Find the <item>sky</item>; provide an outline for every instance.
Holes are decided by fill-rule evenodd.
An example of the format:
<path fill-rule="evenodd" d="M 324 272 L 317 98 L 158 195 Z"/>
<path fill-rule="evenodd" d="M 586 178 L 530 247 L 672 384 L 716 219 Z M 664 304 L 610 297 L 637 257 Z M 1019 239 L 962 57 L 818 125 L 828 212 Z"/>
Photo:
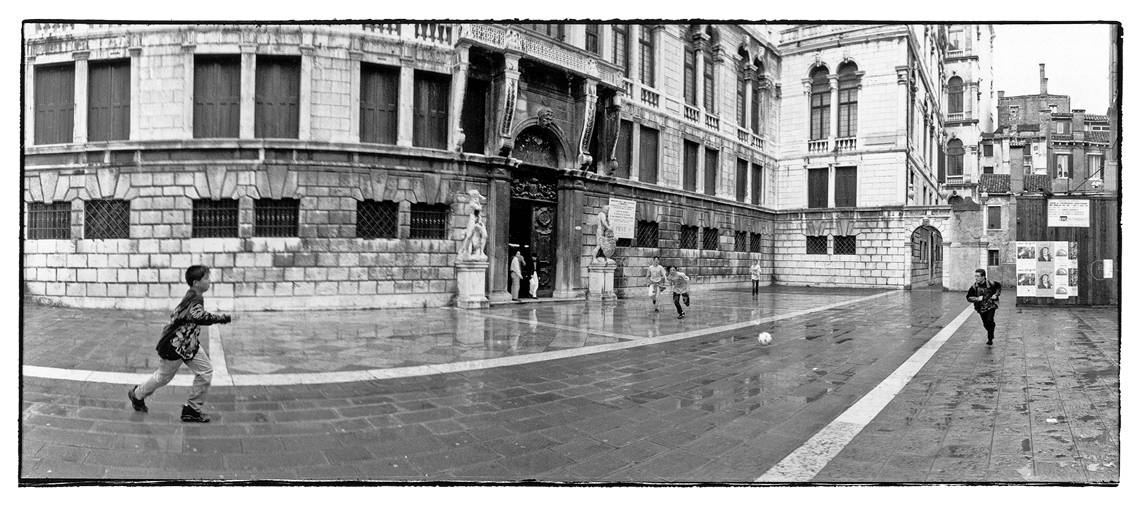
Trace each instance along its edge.
<path fill-rule="evenodd" d="M 1048 24 L 1044 25 L 995 25 L 994 72 L 995 98 L 997 90 L 1003 90 L 1007 96 L 1035 94 L 1039 91 L 1039 63 L 1046 63 L 1048 93 L 1071 96 L 1071 108 L 1084 109 L 1091 114 L 1105 114 L 1108 106 L 1109 38 L 1109 24 L 1082 24 L 1062 25 Z"/>

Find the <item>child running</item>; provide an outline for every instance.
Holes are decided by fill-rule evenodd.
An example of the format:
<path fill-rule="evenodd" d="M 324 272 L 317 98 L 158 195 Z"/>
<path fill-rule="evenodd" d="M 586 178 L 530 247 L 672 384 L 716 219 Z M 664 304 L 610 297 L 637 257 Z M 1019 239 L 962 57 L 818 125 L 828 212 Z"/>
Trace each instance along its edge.
<path fill-rule="evenodd" d="M 212 380 L 212 367 L 208 355 L 199 349 L 199 325 L 227 324 L 233 319 L 228 315 L 205 312 L 203 295 L 210 287 L 210 268 L 203 265 L 193 265 L 185 271 L 185 280 L 190 287 L 172 314 L 170 323 L 164 328 L 156 349 L 162 361 L 150 379 L 128 391 L 127 395 L 134 409 L 140 412 L 147 412 L 146 398 L 173 379 L 181 365 L 185 363 L 195 375 L 187 403 L 182 407 L 181 418 L 183 422 L 207 423 L 211 419 L 201 411 L 203 400 Z"/>
<path fill-rule="evenodd" d="M 678 268 L 674 267 L 669 267 L 667 279 L 672 287 L 672 298 L 678 314 L 677 319 L 685 319 L 685 313 L 681 306 L 681 301 L 682 297 L 686 307 L 690 306 L 689 287 L 689 277 Z"/>
<path fill-rule="evenodd" d="M 647 268 L 648 287 L 655 312 L 659 312 L 657 305 L 657 297 L 660 292 L 664 292 L 667 288 L 666 283 L 666 271 L 664 267 L 660 265 L 660 259 L 656 255 L 653 259 L 653 264 Z"/>

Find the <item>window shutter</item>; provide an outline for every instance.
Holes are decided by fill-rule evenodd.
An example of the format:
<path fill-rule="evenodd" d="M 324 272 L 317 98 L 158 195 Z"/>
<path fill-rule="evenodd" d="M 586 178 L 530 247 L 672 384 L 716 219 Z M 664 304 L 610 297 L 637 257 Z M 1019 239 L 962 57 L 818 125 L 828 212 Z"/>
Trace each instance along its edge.
<path fill-rule="evenodd" d="M 717 178 L 719 166 L 719 158 L 716 150 L 706 148 L 705 153 L 705 164 L 704 193 L 708 195 L 716 195 Z"/>
<path fill-rule="evenodd" d="M 258 56 L 257 61 L 255 100 L 255 136 L 259 138 L 297 138 L 299 134 L 300 64 L 298 57 L 270 57 Z"/>
<path fill-rule="evenodd" d="M 398 132 L 397 120 L 399 85 L 398 80 L 399 70 L 390 68 L 366 64 L 361 66 L 361 96 L 360 133 L 362 142 L 377 143 L 395 145 Z"/>
<path fill-rule="evenodd" d="M 633 126 L 632 122 L 625 120 L 621 120 L 619 134 L 616 151 L 616 157 L 618 166 L 613 175 L 617 177 L 629 178 L 632 158 L 632 134 Z"/>
<path fill-rule="evenodd" d="M 130 96 L 130 60 L 118 61 L 92 63 L 89 68 L 88 91 L 88 140 L 93 141 L 126 140 L 129 136 Z"/>
<path fill-rule="evenodd" d="M 240 58 L 236 56 L 223 56 L 221 57 L 199 57 L 195 59 L 194 80 L 194 94 L 193 129 L 195 138 L 228 137 L 239 137 L 240 117 Z"/>
<path fill-rule="evenodd" d="M 697 158 L 699 151 L 699 146 L 694 142 L 687 140 L 683 141 L 684 145 L 683 161 L 684 165 L 683 184 L 683 189 L 690 191 L 696 191 L 697 175 Z"/>
<path fill-rule="evenodd" d="M 39 67 L 35 69 L 35 123 L 34 144 L 70 143 L 73 139 L 74 102 L 74 64 Z"/>
<path fill-rule="evenodd" d="M 824 168 L 819 168 L 815 169 L 808 169 L 808 208 L 824 208 L 828 207 L 828 169 Z"/>
<path fill-rule="evenodd" d="M 835 184 L 836 188 L 836 207 L 856 207 L 857 174 L 855 167 L 838 167 L 836 170 Z"/>
<path fill-rule="evenodd" d="M 748 167 L 749 165 L 747 161 L 742 159 L 738 159 L 736 174 L 736 201 L 745 202 L 746 198 Z"/>
<path fill-rule="evenodd" d="M 752 204 L 759 205 L 761 204 L 761 200 L 763 187 L 762 183 L 763 181 L 763 172 L 762 167 L 758 164 L 752 163 L 752 179 L 751 184 Z"/>
<path fill-rule="evenodd" d="M 651 128 L 642 126 L 640 133 L 639 180 L 648 184 L 657 184 L 658 147 L 658 131 Z"/>

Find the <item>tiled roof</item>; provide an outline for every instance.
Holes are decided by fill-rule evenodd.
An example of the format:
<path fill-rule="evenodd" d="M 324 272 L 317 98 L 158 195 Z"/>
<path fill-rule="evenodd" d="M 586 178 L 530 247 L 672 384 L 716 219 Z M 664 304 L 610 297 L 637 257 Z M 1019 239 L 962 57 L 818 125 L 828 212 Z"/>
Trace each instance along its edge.
<path fill-rule="evenodd" d="M 1010 193 L 1010 174 L 981 174 L 979 184 L 980 190 L 991 194 L 998 193 Z"/>
<path fill-rule="evenodd" d="M 1052 179 L 1046 174 L 1034 174 L 1024 176 L 1024 189 L 1028 192 L 1036 192 L 1044 190 L 1051 191 L 1052 189 Z"/>

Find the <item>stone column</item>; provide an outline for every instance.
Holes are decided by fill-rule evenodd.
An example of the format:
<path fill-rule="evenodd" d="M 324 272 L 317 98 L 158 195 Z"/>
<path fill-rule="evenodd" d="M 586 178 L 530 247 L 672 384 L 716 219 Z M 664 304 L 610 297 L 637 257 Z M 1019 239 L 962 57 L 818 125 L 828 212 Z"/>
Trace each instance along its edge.
<path fill-rule="evenodd" d="M 183 63 L 183 84 L 184 90 L 182 102 L 183 138 L 190 139 L 194 137 L 193 113 L 194 107 L 195 59 L 195 45 L 188 35 L 181 47 Z M 132 93 L 132 112 L 134 96 Z"/>
<path fill-rule="evenodd" d="M 909 73 L 908 66 L 895 66 L 898 87 L 897 104 L 898 104 L 897 123 L 901 128 L 897 129 L 896 140 L 896 144 L 899 149 L 906 149 L 908 145 L 908 133 L 909 127 L 907 118 L 909 107 L 908 101 Z"/>
<path fill-rule="evenodd" d="M 86 143 L 88 136 L 87 130 L 88 96 L 88 66 L 89 50 L 73 52 L 73 57 L 75 61 L 74 72 L 74 78 L 73 143 Z"/>
<path fill-rule="evenodd" d="M 241 53 L 240 84 L 239 129 L 239 138 L 246 139 L 251 139 L 255 137 L 256 89 L 255 85 L 256 73 L 256 44 L 241 44 L 240 49 Z"/>
<path fill-rule="evenodd" d="M 344 142 L 361 142 L 360 121 L 360 115 L 361 71 L 363 52 L 358 49 L 350 49 L 348 52 L 349 61 L 350 93 L 350 104 L 354 104 L 349 107 L 349 129 L 348 138 Z"/>
<path fill-rule="evenodd" d="M 504 53 L 504 65 L 500 73 L 494 77 L 495 101 L 495 120 L 487 139 L 491 144 L 489 152 L 502 156 L 508 156 L 513 149 L 513 136 L 512 136 L 520 73 L 518 64 L 520 55 L 512 53 Z"/>
<path fill-rule="evenodd" d="M 574 298 L 583 296 L 581 260 L 583 254 L 582 247 L 584 195 L 584 182 L 574 177 L 563 176 L 559 178 L 557 186 L 557 256 L 555 288 L 553 298 Z"/>
<path fill-rule="evenodd" d="M 488 235 L 488 243 L 485 249 L 489 259 L 487 274 L 487 294 L 490 302 L 503 302 L 511 300 L 508 284 L 509 252 L 509 221 L 511 194 L 510 182 L 512 176 L 506 168 L 494 168 L 489 185 L 488 200 L 484 208 L 485 224 Z"/>
<path fill-rule="evenodd" d="M 461 120 L 466 88 L 469 65 L 470 44 L 460 44 L 455 51 L 455 58 L 450 89 L 448 142 L 447 146 L 452 149 L 461 152 L 464 139 Z"/>
<path fill-rule="evenodd" d="M 309 44 L 298 47 L 301 55 L 299 94 L 298 127 L 298 140 L 311 140 L 312 95 L 313 69 L 313 59 L 314 47 Z M 311 37 L 312 33 L 307 33 L 306 38 Z"/>
<path fill-rule="evenodd" d="M 836 146 L 836 142 L 838 126 L 838 108 L 839 104 L 838 81 L 838 76 L 834 74 L 829 75 L 830 95 L 830 105 L 829 109 L 830 117 L 828 141 L 828 150 L 834 150 Z"/>
<path fill-rule="evenodd" d="M 397 146 L 410 148 L 413 144 L 414 128 L 413 122 L 414 106 L 414 70 L 411 60 L 402 60 L 399 75 L 399 84 L 397 129 L 398 131 Z"/>
<path fill-rule="evenodd" d="M 704 111 L 704 66 L 706 63 L 704 57 L 704 47 L 707 42 L 708 37 L 703 34 L 696 34 L 692 36 L 694 41 L 693 47 L 695 51 L 695 63 L 694 67 L 695 79 L 695 105 L 699 110 Z M 703 121 L 702 117 L 699 121 Z"/>
<path fill-rule="evenodd" d="M 754 131 L 752 123 L 752 97 L 755 84 L 756 74 L 756 68 L 750 64 L 747 64 L 744 71 L 745 86 L 744 107 L 744 113 L 743 122 L 738 126 L 750 132 Z"/>
<path fill-rule="evenodd" d="M 630 24 L 628 35 L 628 47 L 627 45 L 629 67 L 627 70 L 629 80 L 633 83 L 633 100 L 639 100 L 641 82 L 639 77 L 640 59 L 640 44 L 639 39 L 642 26 L 637 24 Z"/>
<path fill-rule="evenodd" d="M 577 109 L 581 115 L 581 130 L 578 145 L 577 167 L 584 171 L 593 160 L 593 155 L 589 151 L 590 144 L 595 126 L 596 110 L 598 98 L 596 92 L 598 81 L 593 79 L 583 79 L 581 97 L 578 101 Z"/>

